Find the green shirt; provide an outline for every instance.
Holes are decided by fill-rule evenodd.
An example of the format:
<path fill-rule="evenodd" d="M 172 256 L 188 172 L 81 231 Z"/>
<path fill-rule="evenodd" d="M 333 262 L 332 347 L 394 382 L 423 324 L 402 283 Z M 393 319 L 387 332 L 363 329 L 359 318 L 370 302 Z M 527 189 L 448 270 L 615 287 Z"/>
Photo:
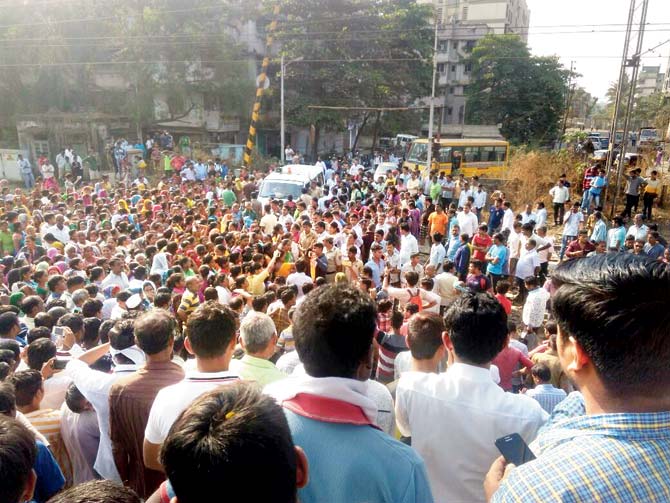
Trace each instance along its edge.
<path fill-rule="evenodd" d="M 222 196 L 224 203 L 227 207 L 232 207 L 232 206 L 236 201 L 236 197 L 235 193 L 231 190 L 227 189 L 223 191 Z"/>
<path fill-rule="evenodd" d="M 438 197 L 439 197 L 442 191 L 442 186 L 437 182 L 431 184 L 429 190 L 432 201 L 434 202 L 438 201 Z"/>
<path fill-rule="evenodd" d="M 282 372 L 270 361 L 252 356 L 247 354 L 241 360 L 231 360 L 229 370 L 238 374 L 243 380 L 256 381 L 261 387 L 286 377 L 288 376 Z"/>
<path fill-rule="evenodd" d="M 0 245 L 2 248 L 2 250 L 5 255 L 14 253 L 14 245 L 11 231 L 6 232 L 0 232 Z"/>

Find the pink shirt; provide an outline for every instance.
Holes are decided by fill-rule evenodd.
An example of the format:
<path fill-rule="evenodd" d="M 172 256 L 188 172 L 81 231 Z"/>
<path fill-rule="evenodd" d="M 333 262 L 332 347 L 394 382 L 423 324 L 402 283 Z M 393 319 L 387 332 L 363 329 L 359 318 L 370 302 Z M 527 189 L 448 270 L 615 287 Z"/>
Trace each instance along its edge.
<path fill-rule="evenodd" d="M 520 368 L 525 367 L 531 368 L 533 366 L 533 362 L 517 349 L 508 346 L 501 351 L 495 358 L 492 363 L 498 367 L 500 375 L 500 387 L 507 391 L 512 391 L 512 374 L 517 368 L 517 364 Z"/>

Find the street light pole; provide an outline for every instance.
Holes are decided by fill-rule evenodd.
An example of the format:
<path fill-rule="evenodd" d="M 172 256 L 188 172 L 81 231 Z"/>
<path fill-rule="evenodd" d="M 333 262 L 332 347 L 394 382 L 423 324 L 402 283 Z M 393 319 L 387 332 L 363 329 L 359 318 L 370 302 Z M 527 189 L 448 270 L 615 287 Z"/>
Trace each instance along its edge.
<path fill-rule="evenodd" d="M 281 143 L 280 150 L 280 157 L 282 165 L 286 162 L 285 155 L 285 146 L 286 148 L 285 139 L 285 103 L 284 80 L 285 69 L 291 64 L 302 61 L 304 57 L 298 57 L 285 63 L 285 58 L 282 54 L 280 61 L 280 139 Z"/>
<path fill-rule="evenodd" d="M 437 12 L 435 12 L 434 43 L 432 79 L 432 86 L 429 116 L 428 135 L 427 166 L 426 173 L 429 174 L 432 166 L 432 154 L 433 132 L 434 112 L 434 108 L 436 84 L 437 62 L 438 32 L 439 20 L 437 16 Z"/>
<path fill-rule="evenodd" d="M 282 53 L 281 57 L 280 70 L 281 75 L 280 78 L 280 136 L 281 140 L 280 151 L 281 164 L 284 165 L 285 163 L 285 130 L 284 107 L 284 75 L 285 69 L 284 60 L 284 56 Z"/>

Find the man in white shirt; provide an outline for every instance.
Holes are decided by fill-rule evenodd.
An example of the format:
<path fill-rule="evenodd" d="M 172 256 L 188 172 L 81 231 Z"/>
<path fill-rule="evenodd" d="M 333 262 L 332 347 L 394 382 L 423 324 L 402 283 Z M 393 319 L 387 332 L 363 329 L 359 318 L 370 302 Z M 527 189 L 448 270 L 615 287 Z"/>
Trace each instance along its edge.
<path fill-rule="evenodd" d="M 419 249 L 417 240 L 410 232 L 409 224 L 403 223 L 400 227 L 401 240 L 400 253 L 400 265 L 401 267 L 408 263 L 413 255 L 419 253 Z"/>
<path fill-rule="evenodd" d="M 505 208 L 502 221 L 501 232 L 505 231 L 507 228 L 511 232 L 513 229 L 515 218 L 514 212 L 511 208 L 511 204 L 508 200 L 503 203 L 503 207 Z"/>
<path fill-rule="evenodd" d="M 312 278 L 304 272 L 307 270 L 307 263 L 303 260 L 298 260 L 295 264 L 296 272 L 292 273 L 287 276 L 286 282 L 287 286 L 295 285 L 298 290 L 297 298 L 299 299 L 303 297 L 302 288 L 304 284 L 313 282 Z"/>
<path fill-rule="evenodd" d="M 567 212 L 564 218 L 564 225 L 561 248 L 559 255 L 559 261 L 562 261 L 566 249 L 568 244 L 577 238 L 580 229 L 583 225 L 584 220 L 584 216 L 580 209 L 580 204 L 576 201 L 568 214 Z"/>
<path fill-rule="evenodd" d="M 519 293 L 515 301 L 522 304 L 526 301 L 527 292 L 524 280 L 529 277 L 534 277 L 538 275 L 540 270 L 540 259 L 536 249 L 537 248 L 537 244 L 534 238 L 531 238 L 526 241 L 525 247 L 526 253 L 520 257 L 516 266 L 515 277 L 519 289 Z"/>
<path fill-rule="evenodd" d="M 271 205 L 267 204 L 264 207 L 264 214 L 260 220 L 259 224 L 265 234 L 272 235 L 275 226 L 278 222 L 277 216 L 272 212 Z"/>
<path fill-rule="evenodd" d="M 490 465 L 499 456 L 495 440 L 516 431 L 528 443 L 534 439 L 538 430 L 548 417 L 539 404 L 529 397 L 504 392 L 493 380 L 489 369 L 491 362 L 507 343 L 507 326 L 505 313 L 500 303 L 490 295 L 466 293 L 451 305 L 445 317 L 446 330 L 441 336 L 449 354 L 449 367 L 446 373 L 438 374 L 412 371 L 406 372 L 400 377 L 396 393 L 396 421 L 401 434 L 412 438 L 412 447 L 421 455 L 425 462 L 435 501 L 473 503 L 486 501 L 482 483 Z"/>
<path fill-rule="evenodd" d="M 547 305 L 550 295 L 548 291 L 541 287 L 536 277 L 528 277 L 525 281 L 525 286 L 528 292 L 522 313 L 522 320 L 525 326 L 527 346 L 529 350 L 533 350 L 538 344 L 539 331 L 543 325 Z"/>
<path fill-rule="evenodd" d="M 521 240 L 522 236 L 521 231 L 522 226 L 521 222 L 517 221 L 513 222 L 511 231 L 508 236 L 507 243 L 509 251 L 509 272 L 510 278 L 514 277 L 518 261 L 522 251 Z"/>
<path fill-rule="evenodd" d="M 208 302 L 199 306 L 189 317 L 187 323 L 187 337 L 185 341 L 185 347 L 189 353 L 195 355 L 197 371 L 188 371 L 183 381 L 166 387 L 159 391 L 153 403 L 145 431 L 144 448 L 144 463 L 149 468 L 162 470 L 158 456 L 161 446 L 174 422 L 182 411 L 188 407 L 194 400 L 204 393 L 216 387 L 239 381 L 239 377 L 228 371 L 236 341 L 237 318 L 235 313 L 227 307 L 214 302 Z"/>
<path fill-rule="evenodd" d="M 124 290 L 128 288 L 130 283 L 127 276 L 123 270 L 123 263 L 120 259 L 116 258 L 109 261 L 110 270 L 109 274 L 106 276 L 101 285 L 101 290 L 109 286 L 118 286 Z"/>
<path fill-rule="evenodd" d="M 555 226 L 558 226 L 563 220 L 564 216 L 565 204 L 569 199 L 569 189 L 564 184 L 563 180 L 558 180 L 555 186 L 550 189 L 549 193 L 552 198 L 554 221 Z"/>
<path fill-rule="evenodd" d="M 536 227 L 544 226 L 546 224 L 548 215 L 544 202 L 538 202 L 536 208 L 536 216 L 537 218 L 536 223 Z"/>
<path fill-rule="evenodd" d="M 109 333 L 109 342 L 96 347 L 69 361 L 64 372 L 72 379 L 77 388 L 95 410 L 100 431 L 100 438 L 98 450 L 94 466 L 95 471 L 105 479 L 121 482 L 113 456 L 110 435 L 109 393 L 112 385 L 120 378 L 134 373 L 144 362 L 144 353 L 134 343 L 134 322 L 130 320 L 124 320 L 117 323 Z M 107 354 L 108 350 L 112 355 L 115 370 L 110 374 L 92 369 L 88 366 Z"/>
<path fill-rule="evenodd" d="M 478 219 L 476 214 L 472 212 L 471 205 L 467 203 L 463 208 L 463 210 L 457 214 L 457 218 L 459 227 L 462 234 L 467 234 L 471 239 L 478 231 Z"/>
<path fill-rule="evenodd" d="M 56 240 L 66 245 L 70 240 L 70 231 L 69 227 L 65 225 L 65 217 L 61 214 L 57 214 L 55 218 L 55 225 L 48 228 L 47 232 L 52 234 Z"/>
<path fill-rule="evenodd" d="M 646 242 L 649 229 L 643 222 L 643 216 L 640 214 L 636 214 L 634 217 L 634 223 L 629 228 L 626 235 L 633 235 L 636 240 L 642 240 Z"/>
<path fill-rule="evenodd" d="M 461 191 L 460 191 L 458 203 L 458 208 L 465 208 L 465 207 L 468 202 L 468 198 L 472 196 L 473 196 L 473 192 L 469 187 L 469 186 L 468 182 L 464 182 L 464 185 Z"/>
<path fill-rule="evenodd" d="M 407 181 L 407 189 L 412 196 L 418 194 L 421 189 L 421 182 L 418 176 L 416 171 L 411 173 L 411 177 Z"/>
<path fill-rule="evenodd" d="M 450 261 L 445 261 L 443 265 L 443 272 L 437 275 L 433 278 L 434 282 L 434 287 L 433 291 L 439 295 L 441 299 L 440 304 L 443 307 L 447 307 L 459 296 L 459 292 L 454 287 L 458 279 L 454 273 L 455 269 L 454 263 Z"/>
<path fill-rule="evenodd" d="M 481 184 L 479 184 L 476 191 L 475 190 L 473 194 L 474 200 L 474 205 L 477 215 L 478 219 L 481 219 L 481 213 L 486 204 L 487 196 L 486 192 Z"/>

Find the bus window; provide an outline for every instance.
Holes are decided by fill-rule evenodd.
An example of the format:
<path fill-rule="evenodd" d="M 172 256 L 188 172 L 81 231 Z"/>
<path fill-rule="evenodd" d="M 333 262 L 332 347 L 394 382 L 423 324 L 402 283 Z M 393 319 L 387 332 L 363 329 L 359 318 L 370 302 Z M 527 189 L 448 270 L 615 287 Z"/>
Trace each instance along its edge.
<path fill-rule="evenodd" d="M 505 162 L 506 160 L 507 151 L 507 147 L 495 147 L 496 156 L 496 160 L 499 162 Z"/>
<path fill-rule="evenodd" d="M 451 153 L 452 147 L 442 147 L 440 150 L 440 162 L 451 162 Z"/>
<path fill-rule="evenodd" d="M 408 161 L 413 162 L 427 162 L 427 155 L 428 143 L 412 143 L 407 159 Z"/>
<path fill-rule="evenodd" d="M 485 146 L 480 148 L 481 154 L 481 160 L 487 162 L 495 162 L 496 160 L 496 156 L 495 147 L 489 146 Z"/>
<path fill-rule="evenodd" d="M 481 160 L 479 147 L 466 147 L 464 150 L 464 159 L 466 163 L 473 162 L 478 162 Z"/>

